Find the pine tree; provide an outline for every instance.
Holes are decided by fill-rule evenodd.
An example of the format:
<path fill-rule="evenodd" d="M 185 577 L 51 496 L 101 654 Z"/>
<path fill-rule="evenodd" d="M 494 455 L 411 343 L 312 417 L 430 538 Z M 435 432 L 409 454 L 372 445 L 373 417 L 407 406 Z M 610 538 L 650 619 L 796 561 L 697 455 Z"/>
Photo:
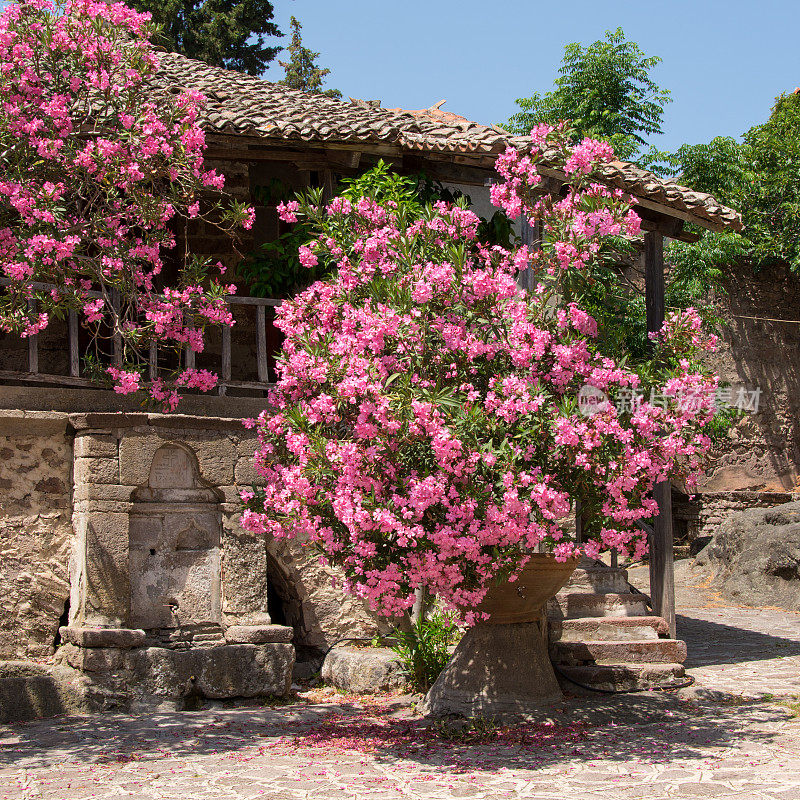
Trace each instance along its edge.
<path fill-rule="evenodd" d="M 252 75 L 261 75 L 282 48 L 266 46 L 266 37 L 279 37 L 283 35 L 272 20 L 274 11 L 272 3 L 267 0 L 129 0 L 131 6 L 140 11 L 149 11 L 160 30 L 153 43 L 171 52 L 177 52 L 215 66 L 246 72 Z"/>
<path fill-rule="evenodd" d="M 294 89 L 340 99 L 343 95 L 339 90 L 333 89 L 323 90 L 322 86 L 325 78 L 332 70 L 318 67 L 316 61 L 321 54 L 303 47 L 301 35 L 302 24 L 292 15 L 291 20 L 292 35 L 291 43 L 286 49 L 290 55 L 289 60 L 277 62 L 285 69 L 285 78 L 279 82 Z"/>

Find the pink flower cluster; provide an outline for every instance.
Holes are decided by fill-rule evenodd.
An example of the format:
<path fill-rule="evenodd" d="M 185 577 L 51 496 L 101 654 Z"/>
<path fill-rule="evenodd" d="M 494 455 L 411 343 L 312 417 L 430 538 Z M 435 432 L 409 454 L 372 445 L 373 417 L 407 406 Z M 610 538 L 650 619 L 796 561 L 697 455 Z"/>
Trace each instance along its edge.
<path fill-rule="evenodd" d="M 222 189 L 224 178 L 204 166 L 205 137 L 198 121 L 203 98 L 196 92 L 156 98 L 149 85 L 159 60 L 150 42 L 150 15 L 137 13 L 123 4 L 90 0 L 22 0 L 7 5 L 0 16 L 0 136 L 7 143 L 0 178 L 0 251 L 2 274 L 12 282 L 0 298 L 0 329 L 27 336 L 41 331 L 52 317 L 68 309 L 79 311 L 87 328 L 109 323 L 124 342 L 125 368 L 107 370 L 122 394 L 139 389 L 138 375 L 151 341 L 177 349 L 187 344 L 202 351 L 204 326 L 232 322 L 224 298 L 226 289 L 210 273 L 216 265 L 195 262 L 181 274 L 179 288 L 157 295 L 154 284 L 162 269 L 163 250 L 175 246 L 171 220 L 200 215 L 199 195 L 209 189 Z M 253 211 L 237 203 L 208 202 L 221 228 L 231 231 L 252 224 Z M 52 292 L 34 289 L 34 281 L 56 285 Z"/>
<path fill-rule="evenodd" d="M 539 291 L 527 296 L 516 287 L 515 272 L 532 257 L 485 246 L 476 241 L 477 217 L 464 209 L 440 204 L 416 219 L 365 198 L 355 204 L 338 197 L 322 210 L 300 202 L 281 213 L 314 222 L 318 231 L 303 260 L 336 264 L 336 277 L 317 283 L 278 310 L 278 325 L 286 335 L 270 409 L 255 422 L 261 442 L 254 462 L 266 485 L 242 495 L 247 507 L 241 522 L 250 531 L 277 537 L 295 537 L 318 548 L 325 560 L 344 569 L 350 589 L 383 614 L 397 616 L 410 608 L 419 586 L 462 613 L 476 604 L 499 573 L 514 578 L 533 550 L 542 544 L 562 560 L 580 553 L 565 524 L 578 498 L 590 515 L 583 552 L 594 555 L 609 547 L 641 556 L 647 541 L 635 523 L 656 513 L 651 486 L 677 471 L 696 471 L 708 442 L 701 430 L 712 415 L 716 384 L 684 359 L 659 388 L 672 401 L 657 406 L 644 401 L 628 413 L 611 406 L 589 418 L 580 414 L 575 397 L 586 383 L 611 394 L 637 389 L 640 376 L 598 352 L 596 321 L 576 304 L 555 308 Z M 624 199 L 590 184 L 563 203 L 541 204 L 544 224 L 564 233 L 565 254 L 552 257 L 552 269 L 580 270 L 606 237 L 635 228 Z M 537 157 L 508 154 L 499 166 L 507 181 L 495 193 L 499 198 L 523 197 L 538 183 Z M 694 318 L 667 322 L 658 348 L 682 348 Z M 576 171 L 604 155 L 606 150 L 584 144 L 574 149 Z M 689 407 L 678 401 L 688 390 L 697 400 Z"/>

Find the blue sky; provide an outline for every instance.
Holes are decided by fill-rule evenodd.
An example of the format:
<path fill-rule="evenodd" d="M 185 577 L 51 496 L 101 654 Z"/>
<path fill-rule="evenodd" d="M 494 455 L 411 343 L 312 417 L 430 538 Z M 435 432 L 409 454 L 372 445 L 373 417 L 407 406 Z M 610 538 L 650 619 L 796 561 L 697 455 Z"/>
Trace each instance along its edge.
<path fill-rule="evenodd" d="M 636 41 L 647 55 L 658 55 L 664 60 L 652 73 L 656 83 L 672 91 L 673 102 L 666 107 L 663 135 L 652 142 L 663 149 L 674 149 L 684 142 L 695 143 L 720 135 L 738 135 L 767 117 L 776 95 L 800 85 L 800 50 L 798 46 L 799 0 L 575 0 L 568 3 L 509 0 L 274 0 L 277 23 L 287 32 L 292 13 L 303 23 L 304 45 L 321 52 L 320 63 L 333 71 L 327 86 L 338 88 L 347 96 L 381 100 L 385 107 L 424 108 L 446 97 L 446 109 L 483 123 L 504 121 L 515 109 L 514 98 L 551 88 L 567 42 L 595 42 L 607 30 L 622 26 L 628 39 Z M 284 72 L 276 63 L 264 75 L 278 81 Z"/>

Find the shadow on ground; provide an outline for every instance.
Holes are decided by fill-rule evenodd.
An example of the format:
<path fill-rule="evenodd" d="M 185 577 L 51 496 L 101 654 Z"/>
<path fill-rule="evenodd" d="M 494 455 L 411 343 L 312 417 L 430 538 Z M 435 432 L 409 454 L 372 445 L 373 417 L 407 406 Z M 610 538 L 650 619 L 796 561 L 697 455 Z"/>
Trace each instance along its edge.
<path fill-rule="evenodd" d="M 439 724 L 407 716 L 405 707 L 398 704 L 367 708 L 346 704 L 294 705 L 277 708 L 214 710 L 191 713 L 162 713 L 144 717 L 116 716 L 54 720 L 0 727 L 0 766 L 30 769 L 74 762 L 112 766 L 119 763 L 212 756 L 243 758 L 247 752 L 268 759 L 296 755 L 313 763 L 315 759 L 361 759 L 365 756 L 392 763 L 408 762 L 459 772 L 507 769 L 532 769 L 602 760 L 652 763 L 709 758 L 709 747 L 751 746 L 758 740 L 770 740 L 775 734 L 763 731 L 765 726 L 787 719 L 787 713 L 763 703 L 738 703 L 734 706 L 710 702 L 691 702 L 655 693 L 595 699 L 568 699 L 545 719 L 512 727 L 443 730 Z"/>
<path fill-rule="evenodd" d="M 800 641 L 755 631 L 747 628 L 678 615 L 677 620 L 677 636 L 686 642 L 688 651 L 687 668 L 758 661 L 789 656 L 800 656 Z"/>

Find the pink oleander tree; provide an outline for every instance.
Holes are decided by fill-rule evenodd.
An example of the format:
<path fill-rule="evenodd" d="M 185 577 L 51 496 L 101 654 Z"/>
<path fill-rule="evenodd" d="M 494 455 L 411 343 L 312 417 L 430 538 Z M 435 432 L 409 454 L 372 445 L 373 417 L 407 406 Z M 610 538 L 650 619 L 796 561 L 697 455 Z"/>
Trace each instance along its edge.
<path fill-rule="evenodd" d="M 233 322 L 224 295 L 231 289 L 212 276 L 224 271 L 221 265 L 182 253 L 177 276 L 169 286 L 159 286 L 165 251 L 175 247 L 175 231 L 190 218 L 201 217 L 231 234 L 252 224 L 253 210 L 220 196 L 224 178 L 203 166 L 204 136 L 197 119 L 204 98 L 195 92 L 176 95 L 156 89 L 153 79 L 159 60 L 148 41 L 151 31 L 149 15 L 136 13 L 122 4 L 75 0 L 56 5 L 48 0 L 24 0 L 7 6 L 0 17 L 0 256 L 5 287 L 0 299 L 0 328 L 30 337 L 70 310 L 77 311 L 101 352 L 115 336 L 122 345 L 122 362 L 105 370 L 121 394 L 140 390 L 150 342 L 178 352 L 172 363 L 179 366 L 181 349 L 202 350 L 207 325 Z M 159 375 L 147 388 L 152 399 L 174 409 L 181 386 L 207 390 L 217 382 L 209 371 L 176 367 Z"/>
<path fill-rule="evenodd" d="M 625 196 L 592 180 L 598 164 L 614 157 L 608 145 L 588 140 L 569 148 L 561 131 L 535 129 L 529 154 L 510 150 L 497 162 L 502 181 L 492 188 L 493 201 L 514 217 L 523 213 L 542 222 L 542 249 L 487 247 L 476 239 L 477 217 L 465 208 L 439 203 L 417 215 L 394 201 L 338 198 L 323 207 L 318 193 L 283 206 L 282 219 L 312 224 L 315 236 L 299 255 L 306 266 L 335 266 L 334 277 L 317 283 L 278 310 L 278 325 L 286 336 L 272 405 L 255 422 L 261 439 L 255 462 L 266 486 L 244 491 L 243 527 L 262 534 L 296 538 L 318 550 L 323 560 L 344 570 L 348 587 L 384 615 L 397 616 L 411 608 L 419 587 L 462 613 L 477 603 L 497 577 L 514 579 L 536 547 L 543 546 L 560 560 L 609 548 L 642 556 L 647 539 L 634 522 L 658 513 L 651 494 L 653 484 L 679 472 L 691 481 L 708 443 L 702 428 L 712 418 L 716 379 L 699 366 L 700 353 L 713 345 L 694 310 L 673 313 L 654 340 L 652 358 L 636 372 L 601 352 L 597 321 L 567 297 L 611 238 L 639 234 L 639 221 Z M 591 415 L 582 414 L 576 398 L 584 385 L 612 397 L 656 388 L 659 400 L 631 402 L 625 411 L 607 402 Z M 560 154 L 570 189 L 563 199 L 540 195 L 537 166 L 546 150 L 548 161 Z M 579 546 L 566 532 L 577 499 L 581 501 L 588 541 Z M 533 269 L 537 288 L 526 295 L 515 280 L 521 269 Z"/>

